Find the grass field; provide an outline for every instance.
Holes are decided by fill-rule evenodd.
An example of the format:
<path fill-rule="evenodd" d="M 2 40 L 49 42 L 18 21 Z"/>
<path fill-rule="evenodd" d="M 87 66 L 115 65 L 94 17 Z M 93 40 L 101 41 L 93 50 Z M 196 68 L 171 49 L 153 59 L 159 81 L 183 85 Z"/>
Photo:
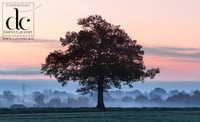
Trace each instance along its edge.
<path fill-rule="evenodd" d="M 96 109 L 92 108 L 36 108 L 14 109 L 7 109 L 4 108 L 0 109 L 0 122 L 200 122 L 200 108 L 108 108 L 108 109 L 104 111 L 100 111 Z"/>

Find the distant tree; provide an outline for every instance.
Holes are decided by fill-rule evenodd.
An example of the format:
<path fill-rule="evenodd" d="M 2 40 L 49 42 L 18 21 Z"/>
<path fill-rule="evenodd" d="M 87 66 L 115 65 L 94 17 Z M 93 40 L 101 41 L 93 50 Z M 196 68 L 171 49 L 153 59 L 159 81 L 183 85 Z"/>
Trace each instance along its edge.
<path fill-rule="evenodd" d="M 80 106 L 89 106 L 89 101 L 88 97 L 78 97 L 77 100 L 77 104 Z"/>
<path fill-rule="evenodd" d="M 164 89 L 160 88 L 156 88 L 152 91 L 151 91 L 149 95 L 151 99 L 160 98 L 161 98 L 167 95 L 167 93 Z"/>
<path fill-rule="evenodd" d="M 51 99 L 50 99 L 48 104 L 50 108 L 51 107 L 61 107 L 61 103 L 62 105 L 61 100 L 60 98 L 53 98 Z"/>
<path fill-rule="evenodd" d="M 8 105 L 13 104 L 16 97 L 12 91 L 6 90 L 7 91 L 3 91 L 3 93 L 2 97 L 5 101 L 6 99 L 6 102 Z"/>
<path fill-rule="evenodd" d="M 77 100 L 76 99 L 72 97 L 68 97 L 67 102 L 67 106 L 68 106 L 72 107 L 77 106 Z"/>
<path fill-rule="evenodd" d="M 191 96 L 191 102 L 190 100 L 192 107 L 200 107 L 200 91 L 199 90 L 195 90 L 194 93 L 195 94 Z"/>
<path fill-rule="evenodd" d="M 156 103 L 157 107 L 159 106 L 157 105 L 162 106 L 163 101 L 164 102 L 160 96 L 155 96 L 157 97 L 153 97 L 149 100 L 153 103 Z"/>
<path fill-rule="evenodd" d="M 133 83 L 137 81 L 142 81 L 148 77 L 153 78 L 159 72 L 159 68 L 146 70 L 146 67 L 144 66 L 143 57 L 144 51 L 142 50 L 142 46 L 136 43 L 137 41 L 130 38 L 126 32 L 118 26 L 113 25 L 102 18 L 102 17 L 97 15 L 93 16 L 90 16 L 86 18 L 79 19 L 78 24 L 84 28 L 78 32 L 67 32 L 64 38 L 60 38 L 62 46 L 66 47 L 66 51 L 56 50 L 47 56 L 45 64 L 42 64 L 41 72 L 47 75 L 53 76 L 64 86 L 69 80 L 78 81 L 82 87 L 76 92 L 88 93 L 92 91 L 97 91 L 98 93 L 97 108 L 101 109 L 105 109 L 103 97 L 103 92 L 107 89 L 114 87 L 121 88 L 121 84 L 123 83 L 132 87 Z"/>
<path fill-rule="evenodd" d="M 176 106 L 184 106 L 189 105 L 191 97 L 189 94 L 185 93 L 181 93 L 183 92 L 180 93 L 176 95 L 174 95 L 170 97 L 168 97 L 166 101 L 169 103 L 174 104 Z"/>
<path fill-rule="evenodd" d="M 169 93 L 170 97 L 171 96 L 179 94 L 179 91 L 178 90 L 170 90 Z"/>
<path fill-rule="evenodd" d="M 141 96 L 142 94 L 142 92 L 138 90 L 134 90 L 126 93 L 129 94 L 134 97 L 136 98 L 137 96 Z"/>
<path fill-rule="evenodd" d="M 141 103 L 145 103 L 149 101 L 148 97 L 143 95 L 139 95 L 141 96 L 137 96 L 135 99 L 135 102 Z"/>
<path fill-rule="evenodd" d="M 38 92 L 34 92 L 33 94 L 33 98 L 37 105 L 40 106 L 40 107 L 45 105 L 44 99 L 45 97 L 42 93 Z"/>
<path fill-rule="evenodd" d="M 22 104 L 13 104 L 9 107 L 12 108 L 26 108 L 26 106 Z"/>

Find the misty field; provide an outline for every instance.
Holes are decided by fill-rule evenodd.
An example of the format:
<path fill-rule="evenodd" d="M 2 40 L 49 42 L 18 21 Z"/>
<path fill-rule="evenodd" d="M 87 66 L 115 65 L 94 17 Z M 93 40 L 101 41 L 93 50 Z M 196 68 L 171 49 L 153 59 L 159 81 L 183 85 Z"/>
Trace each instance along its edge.
<path fill-rule="evenodd" d="M 0 122 L 200 122 L 200 108 L 110 108 L 104 111 L 99 111 L 95 109 L 91 108 L 36 108 L 14 109 L 7 109 L 3 108 L 5 109 L 0 109 Z"/>

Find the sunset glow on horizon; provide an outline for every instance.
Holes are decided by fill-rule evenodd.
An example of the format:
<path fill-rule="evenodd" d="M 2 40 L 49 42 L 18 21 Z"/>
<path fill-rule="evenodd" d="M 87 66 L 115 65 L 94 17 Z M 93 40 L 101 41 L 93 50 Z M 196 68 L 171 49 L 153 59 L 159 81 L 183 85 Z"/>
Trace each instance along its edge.
<path fill-rule="evenodd" d="M 101 0 L 97 1 L 89 0 L 76 0 L 72 1 L 64 0 L 57 1 L 39 0 L 35 0 L 35 6 L 40 6 L 35 11 L 35 40 L 32 42 L 10 42 L 0 39 L 0 79 L 7 79 L 11 78 L 15 79 L 47 79 L 48 77 L 40 73 L 41 64 L 44 63 L 45 59 L 50 52 L 60 49 L 65 49 L 60 45 L 59 38 L 65 36 L 66 31 L 78 31 L 82 28 L 77 25 L 78 18 L 81 18 L 96 14 L 101 16 L 109 22 L 115 25 L 121 25 L 121 28 L 127 32 L 131 38 L 137 40 L 137 43 L 142 45 L 145 52 L 144 57 L 144 63 L 147 68 L 159 67 L 161 72 L 161 73 L 156 76 L 154 80 L 159 81 L 200 81 L 200 6 L 200 0 L 175 0 L 161 1 L 153 0 L 149 1 L 145 0 L 126 0 L 122 1 L 110 0 Z M 2 25 L 1 20 L 0 25 Z"/>

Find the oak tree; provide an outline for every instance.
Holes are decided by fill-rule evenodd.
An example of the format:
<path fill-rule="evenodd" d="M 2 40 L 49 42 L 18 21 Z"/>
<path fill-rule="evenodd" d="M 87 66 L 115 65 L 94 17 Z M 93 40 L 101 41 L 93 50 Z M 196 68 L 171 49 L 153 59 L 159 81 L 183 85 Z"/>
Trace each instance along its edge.
<path fill-rule="evenodd" d="M 68 81 L 78 81 L 81 87 L 76 92 L 89 93 L 93 91 L 98 91 L 97 100 L 97 108 L 101 109 L 105 109 L 103 97 L 103 93 L 104 91 L 113 87 L 117 88 L 121 88 L 122 85 L 127 85 L 132 87 L 133 83 L 139 81 L 144 81 L 144 79 L 148 77 L 153 78 L 159 72 L 158 68 L 146 70 L 143 60 L 144 51 L 142 50 L 142 46 L 138 44 L 136 40 L 131 39 L 125 31 L 118 26 L 109 23 L 99 15 L 95 15 L 84 18 L 78 19 L 78 25 L 82 25 L 82 29 L 78 32 L 67 32 L 64 38 L 60 38 L 61 45 L 67 48 L 64 50 L 56 50 L 52 52 L 47 56 L 45 64 L 42 64 L 41 70 L 45 75 L 49 75 L 55 77 L 63 86 L 67 84 Z"/>

